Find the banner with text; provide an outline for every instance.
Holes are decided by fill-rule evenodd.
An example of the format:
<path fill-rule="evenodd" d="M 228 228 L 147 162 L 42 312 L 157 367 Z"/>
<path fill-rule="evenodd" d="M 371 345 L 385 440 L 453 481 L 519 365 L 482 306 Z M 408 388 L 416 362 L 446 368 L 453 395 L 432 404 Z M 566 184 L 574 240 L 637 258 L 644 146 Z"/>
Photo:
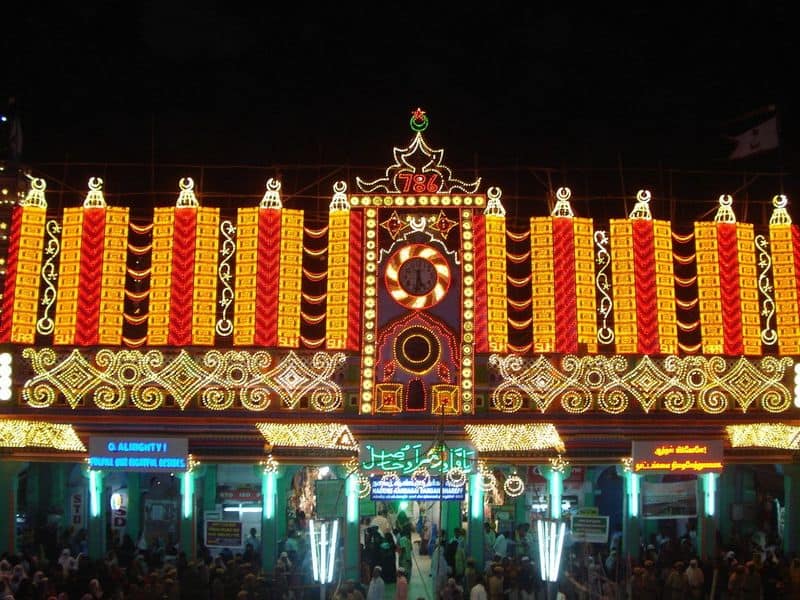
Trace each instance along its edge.
<path fill-rule="evenodd" d="M 209 520 L 205 522 L 205 545 L 208 547 L 242 547 L 242 521 Z"/>
<path fill-rule="evenodd" d="M 400 475 L 411 475 L 420 468 L 425 468 L 431 473 L 445 473 L 450 469 L 456 467 L 467 473 L 473 472 L 477 456 L 474 448 L 464 443 L 450 444 L 440 449 L 432 449 L 433 441 L 421 441 L 399 442 L 395 440 L 366 440 L 359 445 L 359 466 L 362 471 L 396 472 Z"/>
<path fill-rule="evenodd" d="M 422 485 L 408 476 L 394 479 L 388 479 L 378 476 L 370 477 L 371 483 L 371 492 L 370 497 L 373 501 L 410 500 L 425 501 L 454 500 L 463 501 L 465 497 L 465 486 L 456 487 L 450 485 L 445 481 L 443 486 L 439 478 L 431 478 Z"/>
<path fill-rule="evenodd" d="M 182 472 L 187 470 L 188 454 L 188 439 L 175 437 L 131 437 L 109 436 L 89 436 L 89 467 L 93 469 L 114 470 L 133 472 L 157 472 L 161 471 Z"/>
<path fill-rule="evenodd" d="M 597 543 L 608 544 L 609 526 L 609 516 L 577 515 L 573 515 L 571 519 L 571 527 L 573 540 L 576 542 Z"/>
<path fill-rule="evenodd" d="M 644 481 L 641 484 L 642 512 L 643 518 L 656 519 L 688 518 L 697 516 L 697 479 L 685 481 L 658 483 L 651 483 Z"/>
<path fill-rule="evenodd" d="M 633 472 L 639 474 L 657 474 L 680 473 L 694 474 L 707 473 L 720 473 L 723 468 L 723 444 L 721 440 L 703 441 L 690 440 L 678 442 L 641 441 L 632 441 Z"/>

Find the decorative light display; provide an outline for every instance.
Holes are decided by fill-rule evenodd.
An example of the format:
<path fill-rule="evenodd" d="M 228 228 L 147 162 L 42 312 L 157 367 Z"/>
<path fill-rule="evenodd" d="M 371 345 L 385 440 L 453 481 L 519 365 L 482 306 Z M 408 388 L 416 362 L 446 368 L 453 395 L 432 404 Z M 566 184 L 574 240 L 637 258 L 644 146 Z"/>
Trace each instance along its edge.
<path fill-rule="evenodd" d="M 407 148 L 394 148 L 393 153 L 395 162 L 387 168 L 384 177 L 370 182 L 357 177 L 356 181 L 362 193 L 372 193 L 378 191 L 394 194 L 432 194 L 460 192 L 474 195 L 480 184 L 480 178 L 470 183 L 453 178 L 451 169 L 442 163 L 444 151 L 440 149 L 436 150 L 429 147 L 421 135 L 427 127 L 429 122 L 426 113 L 419 108 L 412 113 L 411 126 L 416 135 Z M 417 168 L 418 163 L 425 167 Z"/>
<path fill-rule="evenodd" d="M 256 423 L 256 427 L 268 443 L 274 446 L 306 447 L 353 451 L 358 450 L 358 445 L 346 424 L 338 423 L 294 423 L 290 424 L 268 423 Z"/>
<path fill-rule="evenodd" d="M 296 408 L 303 396 L 309 395 L 311 410 L 326 412 L 338 409 L 342 404 L 342 389 L 333 380 L 333 373 L 344 364 L 344 354 L 316 353 L 306 362 L 291 351 L 271 368 L 272 356 L 264 351 L 209 351 L 198 360 L 183 350 L 170 359 L 157 349 L 148 351 L 126 350 L 116 352 L 106 349 L 96 352 L 94 363 L 87 361 L 87 354 L 74 350 L 60 361 L 51 348 L 25 348 L 22 356 L 29 360 L 36 375 L 24 383 L 21 399 L 30 406 L 37 408 L 52 406 L 61 395 L 71 409 L 90 400 L 103 410 L 112 410 L 132 405 L 141 410 L 154 410 L 163 406 L 167 397 L 172 397 L 182 411 L 196 397 L 200 406 L 213 410 L 224 410 L 232 407 L 237 398 L 243 408 L 252 411 L 262 411 L 269 408 L 273 395 L 282 399 L 281 408 Z"/>
<path fill-rule="evenodd" d="M 221 258 L 217 275 L 222 288 L 219 301 L 222 310 L 220 318 L 216 321 L 215 329 L 218 336 L 227 337 L 233 333 L 234 327 L 233 321 L 228 317 L 228 312 L 234 301 L 235 294 L 231 284 L 234 275 L 231 271 L 230 261 L 236 256 L 236 242 L 235 237 L 236 229 L 231 221 L 225 219 L 220 226 L 220 232 L 223 237 L 223 244 L 220 254 Z"/>
<path fill-rule="evenodd" d="M 771 257 L 773 265 L 773 278 L 775 305 L 777 316 L 778 349 L 781 354 L 800 354 L 800 314 L 798 310 L 798 261 L 800 261 L 800 238 L 786 208 L 788 201 L 784 195 L 773 197 L 773 211 L 769 225 L 771 248 Z"/>
<path fill-rule="evenodd" d="M 560 399 L 562 408 L 570 413 L 584 413 L 594 408 L 613 414 L 624 412 L 632 401 L 638 403 L 645 412 L 661 407 L 675 414 L 685 413 L 696 407 L 705 413 L 714 414 L 737 408 L 746 412 L 754 402 L 759 402 L 762 410 L 775 413 L 784 412 L 791 406 L 792 394 L 783 382 L 786 371 L 793 364 L 790 358 L 765 357 L 756 363 L 744 357 L 729 361 L 719 357 L 690 356 L 686 357 L 669 356 L 660 361 L 645 356 L 637 361 L 621 356 L 566 356 L 561 359 L 559 369 L 555 358 L 552 362 L 543 356 L 531 361 L 515 355 L 506 356 L 490 355 L 489 366 L 499 370 L 502 381 L 492 393 L 492 408 L 506 412 L 516 412 L 523 409 L 524 399 L 529 398 L 532 408 L 541 412 L 547 411 L 554 400 Z"/>
<path fill-rule="evenodd" d="M 481 461 L 478 469 L 480 478 L 479 479 L 479 485 L 481 490 L 486 493 L 494 492 L 497 488 L 497 479 L 492 470 L 488 468 L 486 464 Z"/>
<path fill-rule="evenodd" d="M 554 582 L 558 581 L 566 524 L 562 521 L 547 519 L 539 519 L 537 522 L 537 536 L 541 577 L 544 582 Z"/>
<path fill-rule="evenodd" d="M 525 489 L 525 483 L 515 471 L 505 479 L 503 487 L 505 494 L 510 497 L 513 498 L 517 497 L 523 494 Z"/>
<path fill-rule="evenodd" d="M 491 187 L 487 192 L 489 200 L 482 219 L 478 217 L 474 218 L 475 236 L 475 258 L 476 278 L 480 281 L 476 283 L 476 297 L 484 291 L 478 288 L 485 279 L 486 306 L 487 350 L 480 351 L 505 352 L 508 346 L 508 332 L 506 232 L 505 212 L 500 201 L 502 193 L 499 187 Z M 485 259 L 485 267 L 481 263 Z M 484 231 L 479 231 L 479 225 Z M 481 232 L 484 236 L 481 241 Z"/>
<path fill-rule="evenodd" d="M 0 401 L 4 402 L 10 400 L 12 397 L 12 384 L 13 366 L 12 355 L 7 352 L 2 352 L 0 355 Z"/>
<path fill-rule="evenodd" d="M 55 323 L 50 313 L 55 305 L 57 294 L 55 283 L 58 278 L 58 272 L 54 262 L 59 258 L 61 248 L 59 235 L 62 229 L 56 220 L 48 220 L 45 227 L 47 238 L 47 244 L 43 254 L 47 257 L 42 267 L 41 278 L 44 285 L 41 302 L 43 309 L 41 316 L 36 323 L 36 330 L 39 334 L 46 335 L 52 334 L 55 328 Z"/>
<path fill-rule="evenodd" d="M 312 556 L 312 569 L 314 580 L 324 585 L 333 581 L 333 574 L 338 544 L 338 530 L 339 524 L 338 520 L 333 520 L 331 530 L 328 529 L 328 523 L 322 523 L 317 530 L 314 520 L 308 520 L 310 549 Z M 324 591 L 320 594 L 324 597 Z"/>
<path fill-rule="evenodd" d="M 0 341 L 6 341 L 30 344 L 34 342 L 35 331 L 34 327 L 39 303 L 39 283 L 38 279 L 42 254 L 42 241 L 47 204 L 44 195 L 46 184 L 44 180 L 32 177 L 30 187 L 26 196 L 12 212 L 10 231 L 8 235 L 8 248 L 5 283 L 0 310 Z"/>
<path fill-rule="evenodd" d="M 594 235 L 596 250 L 596 260 L 598 267 L 595 279 L 595 285 L 600 301 L 597 309 L 601 319 L 601 324 L 597 331 L 597 340 L 600 344 L 609 345 L 615 341 L 615 335 L 613 329 L 608 325 L 609 317 L 613 309 L 613 301 L 609 293 L 611 286 L 607 272 L 608 268 L 611 264 L 611 257 L 607 250 L 609 239 L 606 231 L 597 231 Z"/>
<path fill-rule="evenodd" d="M 754 423 L 739 425 L 727 425 L 726 430 L 732 447 L 738 448 L 745 447 L 766 447 L 790 450 L 800 450 L 800 426 L 791 425 L 780 423 Z"/>
<path fill-rule="evenodd" d="M 261 209 L 281 210 L 283 206 L 280 194 L 281 186 L 281 182 L 273 178 L 268 178 L 266 185 L 266 190 L 259 205 Z"/>
<path fill-rule="evenodd" d="M 303 211 L 284 209 L 281 212 L 280 255 L 279 264 L 277 330 L 278 346 L 295 348 L 299 346 L 300 330 L 300 303 L 297 299 L 300 295 L 302 284 L 302 261 Z M 270 281 L 269 285 L 274 285 L 274 281 Z"/>
<path fill-rule="evenodd" d="M 640 475 L 630 470 L 628 470 L 624 472 L 625 484 L 625 488 L 627 499 L 627 503 L 628 515 L 631 517 L 639 517 L 640 493 Z"/>
<path fill-rule="evenodd" d="M 430 484 L 431 478 L 430 472 L 424 467 L 420 467 L 413 472 L 411 476 L 411 481 L 417 489 L 421 489 L 426 487 Z"/>
<path fill-rule="evenodd" d="M 794 368 L 794 406 L 800 409 L 800 363 L 795 363 Z"/>
<path fill-rule="evenodd" d="M 328 261 L 326 317 L 326 341 L 328 349 L 343 349 L 347 347 L 349 317 L 348 312 L 349 302 L 350 244 L 350 212 L 345 193 L 347 185 L 342 181 L 334 183 L 334 196 L 331 202 L 329 217 L 328 238 Z"/>
<path fill-rule="evenodd" d="M 702 478 L 704 493 L 704 511 L 706 516 L 713 517 L 715 513 L 717 480 L 718 474 L 714 473 L 705 473 L 700 476 Z"/>
<path fill-rule="evenodd" d="M 280 463 L 274 458 L 272 454 L 269 454 L 265 460 L 260 463 L 263 468 L 263 473 L 277 473 Z"/>
<path fill-rule="evenodd" d="M 389 258 L 385 270 L 386 288 L 393 300 L 402 306 L 414 310 L 424 310 L 436 305 L 443 299 L 449 288 L 451 275 L 448 261 L 433 247 L 426 244 L 409 244 L 402 247 Z"/>
<path fill-rule="evenodd" d="M 447 471 L 446 476 L 446 481 L 449 486 L 454 487 L 462 487 L 466 485 L 467 481 L 467 476 L 464 470 L 458 467 L 452 467 Z"/>
<path fill-rule="evenodd" d="M 358 494 L 359 498 L 363 499 L 367 498 L 370 494 L 371 490 L 371 482 L 370 478 L 364 475 L 359 475 L 358 480 Z"/>
<path fill-rule="evenodd" d="M 777 341 L 777 333 L 771 324 L 776 312 L 774 299 L 772 293 L 774 288 L 769 276 L 772 266 L 772 261 L 768 251 L 769 243 L 766 237 L 758 234 L 755 238 L 755 245 L 759 252 L 757 264 L 759 268 L 758 281 L 758 289 L 762 300 L 761 305 L 761 314 L 764 318 L 764 323 L 760 335 L 762 343 L 769 346 L 774 345 Z"/>
<path fill-rule="evenodd" d="M 555 472 L 563 474 L 567 468 L 570 464 L 568 460 L 564 458 L 560 453 L 555 457 L 549 459 L 550 465 L 550 469 Z"/>
<path fill-rule="evenodd" d="M 13 420 L 0 420 L 0 447 L 13 448 L 39 447 L 72 452 L 86 452 L 86 448 L 77 435 L 72 425 L 51 423 L 41 421 L 21 420 L 15 419 Z"/>
<path fill-rule="evenodd" d="M 732 199 L 728 194 L 719 197 L 719 206 L 713 223 L 695 223 L 695 234 L 703 352 L 708 354 L 749 355 L 761 355 L 761 339 L 753 225 L 737 223 L 732 208 Z"/>
<path fill-rule="evenodd" d="M 611 240 L 612 278 L 615 310 L 616 350 L 621 353 L 668 354 L 677 352 L 677 334 L 675 312 L 674 279 L 671 246 L 671 227 L 668 221 L 653 221 L 649 206 L 651 195 L 648 190 L 640 190 L 637 194 L 637 202 L 627 220 L 614 219 L 610 220 Z"/>
<path fill-rule="evenodd" d="M 469 210 L 461 210 L 462 225 L 461 230 L 462 268 L 463 272 L 462 283 L 462 302 L 461 317 L 462 329 L 460 353 L 460 370 L 461 404 L 463 413 L 468 414 L 473 413 L 474 361 L 475 337 L 475 267 L 473 221 L 473 213 Z"/>
<path fill-rule="evenodd" d="M 529 424 L 497 425 L 465 425 L 464 429 L 473 444 L 479 452 L 519 452 L 537 450 L 554 449 L 563 453 L 565 447 L 554 425 L 545 423 L 531 423 Z"/>
<path fill-rule="evenodd" d="M 364 212 L 365 216 L 364 224 L 366 243 L 363 255 L 364 265 L 364 310 L 362 316 L 362 361 L 363 367 L 361 373 L 361 395 L 360 414 L 371 414 L 374 409 L 374 393 L 375 379 L 374 370 L 377 360 L 377 321 L 376 317 L 377 299 L 377 266 L 378 257 L 376 240 L 378 235 L 378 227 L 377 212 L 376 208 L 367 208 Z"/>

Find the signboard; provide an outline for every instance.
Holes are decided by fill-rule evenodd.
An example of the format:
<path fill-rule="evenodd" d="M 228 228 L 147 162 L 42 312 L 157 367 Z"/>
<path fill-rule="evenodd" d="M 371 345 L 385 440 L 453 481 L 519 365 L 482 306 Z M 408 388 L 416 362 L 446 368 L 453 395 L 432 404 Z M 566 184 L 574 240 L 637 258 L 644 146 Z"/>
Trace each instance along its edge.
<path fill-rule="evenodd" d="M 723 468 L 723 444 L 721 440 L 707 441 L 688 440 L 679 442 L 637 441 L 632 441 L 633 472 L 643 474 L 689 473 L 694 474 L 715 472 L 720 473 Z"/>
<path fill-rule="evenodd" d="M 641 485 L 642 513 L 643 518 L 656 519 L 691 518 L 697 516 L 697 479 L 685 481 L 658 483 L 650 483 L 644 480 Z"/>
<path fill-rule="evenodd" d="M 429 451 L 434 442 L 430 441 L 413 441 L 405 443 L 396 441 L 380 440 L 378 441 L 366 441 L 360 444 L 359 451 L 360 469 L 364 471 L 392 471 L 401 475 L 412 475 L 417 469 L 425 467 L 430 473 L 447 472 L 450 468 L 457 467 L 468 473 L 472 472 L 477 459 L 475 450 L 467 444 L 448 444 L 445 451 L 441 453 Z"/>
<path fill-rule="evenodd" d="M 208 547 L 242 547 L 242 538 L 243 529 L 241 521 L 217 520 L 207 520 L 205 523 L 205 545 Z"/>
<path fill-rule="evenodd" d="M 91 436 L 89 440 L 89 467 L 95 469 L 135 472 L 181 472 L 187 470 L 188 456 L 188 438 L 158 437 L 146 437 Z"/>
<path fill-rule="evenodd" d="M 74 530 L 78 531 L 85 526 L 85 515 L 86 501 L 85 496 L 86 492 L 85 488 L 72 488 L 70 496 L 70 514 L 71 516 L 70 523 Z"/>
<path fill-rule="evenodd" d="M 575 541 L 591 543 L 600 543 L 604 544 L 608 542 L 609 528 L 609 516 L 573 515 L 571 524 L 572 536 Z"/>
<path fill-rule="evenodd" d="M 465 497 L 465 486 L 458 487 L 450 486 L 445 480 L 444 487 L 438 478 L 431 478 L 426 485 L 421 486 L 409 477 L 401 477 L 395 480 L 385 480 L 380 476 L 374 476 L 370 478 L 371 484 L 371 492 L 370 497 L 373 501 L 410 500 L 425 501 L 454 500 L 463 501 Z"/>
<path fill-rule="evenodd" d="M 320 519 L 333 519 L 346 516 L 346 506 L 345 479 L 332 479 L 330 480 L 315 480 L 315 496 L 316 502 L 315 509 L 316 517 Z"/>
<path fill-rule="evenodd" d="M 217 499 L 221 502 L 229 501 L 234 502 L 261 502 L 262 497 L 261 490 L 253 487 L 239 487 L 235 488 L 228 486 L 217 486 Z"/>

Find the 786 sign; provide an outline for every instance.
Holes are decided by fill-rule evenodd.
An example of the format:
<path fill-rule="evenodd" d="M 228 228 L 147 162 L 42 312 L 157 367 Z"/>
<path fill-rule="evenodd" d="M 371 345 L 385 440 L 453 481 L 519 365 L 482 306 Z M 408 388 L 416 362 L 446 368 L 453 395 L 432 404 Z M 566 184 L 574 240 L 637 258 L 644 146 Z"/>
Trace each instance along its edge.
<path fill-rule="evenodd" d="M 400 193 L 437 193 L 441 185 L 439 173 L 434 172 L 430 173 L 412 173 L 402 172 L 397 174 L 397 182 L 403 186 L 398 185 Z"/>

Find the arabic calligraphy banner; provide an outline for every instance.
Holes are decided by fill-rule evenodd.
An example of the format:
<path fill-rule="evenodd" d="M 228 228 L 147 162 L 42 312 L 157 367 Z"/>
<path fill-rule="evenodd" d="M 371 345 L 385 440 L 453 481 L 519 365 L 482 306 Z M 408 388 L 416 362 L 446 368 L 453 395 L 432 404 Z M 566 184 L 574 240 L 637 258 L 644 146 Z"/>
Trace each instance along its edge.
<path fill-rule="evenodd" d="M 633 471 L 639 474 L 655 474 L 678 473 L 696 474 L 713 472 L 720 473 L 723 468 L 723 443 L 719 440 L 706 441 L 702 440 L 689 440 L 678 442 L 648 441 L 632 441 Z"/>
<path fill-rule="evenodd" d="M 395 472 L 399 475 L 412 475 L 417 469 L 425 468 L 431 473 L 445 473 L 453 468 L 459 468 L 465 473 L 475 472 L 477 457 L 475 450 L 467 444 L 460 443 L 446 446 L 431 452 L 433 441 L 415 441 L 405 442 L 394 440 L 363 440 L 359 447 L 360 470 L 365 471 Z"/>

